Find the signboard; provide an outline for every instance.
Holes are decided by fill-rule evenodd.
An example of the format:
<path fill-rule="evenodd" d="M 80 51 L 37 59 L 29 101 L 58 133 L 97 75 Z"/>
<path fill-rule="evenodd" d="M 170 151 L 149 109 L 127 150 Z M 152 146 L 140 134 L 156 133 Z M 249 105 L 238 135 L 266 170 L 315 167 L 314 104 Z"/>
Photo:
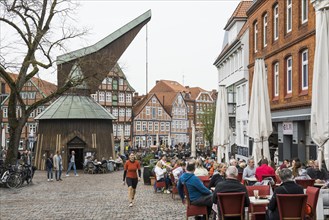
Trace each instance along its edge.
<path fill-rule="evenodd" d="M 283 127 L 283 135 L 293 135 L 293 122 L 283 122 L 282 129 Z"/>

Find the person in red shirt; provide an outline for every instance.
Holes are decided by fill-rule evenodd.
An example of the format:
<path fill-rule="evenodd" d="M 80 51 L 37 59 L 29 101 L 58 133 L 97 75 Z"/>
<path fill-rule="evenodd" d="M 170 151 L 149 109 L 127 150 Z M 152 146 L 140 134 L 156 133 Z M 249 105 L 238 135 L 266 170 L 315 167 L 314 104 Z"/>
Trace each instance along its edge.
<path fill-rule="evenodd" d="M 125 184 L 125 180 L 128 186 L 129 208 L 133 206 L 133 204 L 136 192 L 137 184 L 139 180 L 140 182 L 141 176 L 141 171 L 140 164 L 136 159 L 134 153 L 131 153 L 129 156 L 129 160 L 127 160 L 124 166 L 123 183 L 124 186 Z M 137 177 L 137 173 L 138 171 L 138 175 Z"/>
<path fill-rule="evenodd" d="M 256 168 L 256 172 L 255 173 L 256 178 L 260 183 L 263 179 L 262 176 L 265 175 L 275 175 L 275 172 L 273 168 L 269 166 L 268 165 L 268 160 L 266 159 L 262 159 L 261 162 L 261 166 Z"/>

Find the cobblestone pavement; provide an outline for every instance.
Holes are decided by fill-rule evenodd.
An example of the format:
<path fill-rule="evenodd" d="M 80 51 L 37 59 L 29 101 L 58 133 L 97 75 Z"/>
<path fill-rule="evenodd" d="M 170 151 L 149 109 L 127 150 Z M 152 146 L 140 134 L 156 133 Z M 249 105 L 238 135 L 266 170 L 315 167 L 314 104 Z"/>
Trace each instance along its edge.
<path fill-rule="evenodd" d="M 27 186 L 14 190 L 2 187 L 0 189 L 0 220 L 27 219 L 108 219 L 112 220 L 121 219 L 185 219 L 185 208 L 177 194 L 174 201 L 171 197 L 171 194 L 154 193 L 152 185 L 144 185 L 142 181 L 137 185 L 136 201 L 134 207 L 128 207 L 128 193 L 127 186 L 122 184 L 122 179 L 123 171 L 119 171 L 105 174 L 85 174 L 79 173 L 79 176 L 75 177 L 72 171 L 69 177 L 65 177 L 65 173 L 62 181 L 47 182 L 45 171 L 36 171 L 32 185 Z"/>

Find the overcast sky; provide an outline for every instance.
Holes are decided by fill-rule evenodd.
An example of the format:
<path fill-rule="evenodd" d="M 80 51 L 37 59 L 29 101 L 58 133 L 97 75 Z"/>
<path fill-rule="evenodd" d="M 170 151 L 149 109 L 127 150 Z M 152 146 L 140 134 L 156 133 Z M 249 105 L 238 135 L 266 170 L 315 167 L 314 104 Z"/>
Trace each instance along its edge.
<path fill-rule="evenodd" d="M 81 27 L 86 27 L 90 28 L 90 32 L 85 41 L 76 41 L 71 44 L 69 48 L 73 50 L 93 44 L 115 31 L 151 8 L 152 16 L 148 26 L 148 64 L 149 82 L 148 87 L 149 91 L 155 85 L 155 81 L 160 79 L 175 80 L 182 84 L 194 87 L 198 86 L 207 90 L 216 89 L 218 80 L 217 71 L 213 63 L 221 51 L 224 34 L 224 27 L 240 0 L 185 1 L 111 1 L 81 0 L 76 19 Z M 145 25 L 119 60 L 119 64 L 123 66 L 123 70 L 132 87 L 140 94 L 145 94 L 146 88 L 146 81 L 145 77 L 146 69 L 146 29 Z"/>

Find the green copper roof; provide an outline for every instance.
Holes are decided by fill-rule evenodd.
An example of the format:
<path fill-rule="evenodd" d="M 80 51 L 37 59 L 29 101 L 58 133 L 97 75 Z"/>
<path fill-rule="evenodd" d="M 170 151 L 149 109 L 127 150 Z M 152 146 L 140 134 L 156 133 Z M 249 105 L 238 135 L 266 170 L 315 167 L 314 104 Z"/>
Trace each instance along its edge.
<path fill-rule="evenodd" d="M 52 104 L 34 119 L 40 120 L 47 119 L 112 119 L 116 119 L 114 116 L 99 104 L 92 99 L 91 97 L 87 96 L 68 95 L 64 95 L 60 97 Z"/>
<path fill-rule="evenodd" d="M 150 19 L 151 17 L 151 10 L 149 10 L 133 20 L 127 24 L 111 34 L 106 37 L 95 44 L 88 47 L 83 48 L 63 55 L 57 57 L 57 65 L 76 59 L 93 53 L 101 49 L 112 42 L 131 30 L 137 26 L 145 21 Z"/>

